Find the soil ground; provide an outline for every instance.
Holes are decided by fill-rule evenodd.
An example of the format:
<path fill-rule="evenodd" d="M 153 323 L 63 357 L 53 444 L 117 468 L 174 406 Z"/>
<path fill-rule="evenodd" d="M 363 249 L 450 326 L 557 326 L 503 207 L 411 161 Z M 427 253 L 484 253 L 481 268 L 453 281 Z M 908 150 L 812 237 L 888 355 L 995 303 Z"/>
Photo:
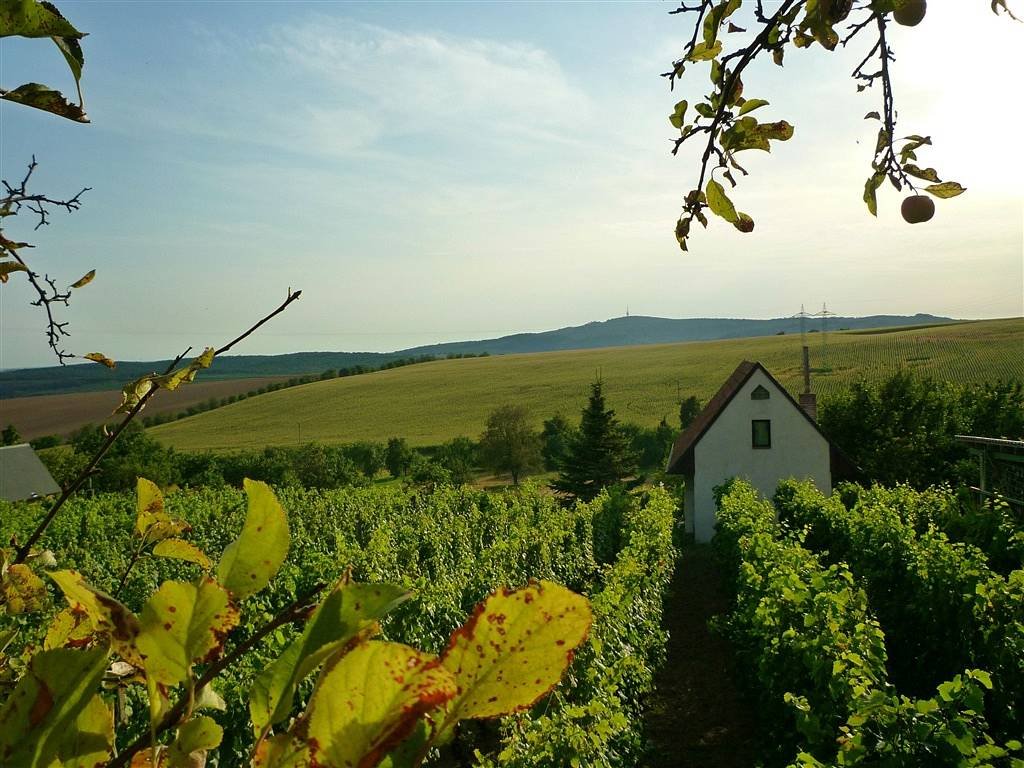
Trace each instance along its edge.
<path fill-rule="evenodd" d="M 670 634 L 666 662 L 656 679 L 656 688 L 646 720 L 646 729 L 651 751 L 646 763 L 647 768 L 750 768 L 755 765 L 757 721 L 748 701 L 739 688 L 731 649 L 726 639 L 708 629 L 708 620 L 714 615 L 727 612 L 729 607 L 710 547 L 697 545 L 685 548 L 678 563 L 664 617 L 664 625 Z"/>

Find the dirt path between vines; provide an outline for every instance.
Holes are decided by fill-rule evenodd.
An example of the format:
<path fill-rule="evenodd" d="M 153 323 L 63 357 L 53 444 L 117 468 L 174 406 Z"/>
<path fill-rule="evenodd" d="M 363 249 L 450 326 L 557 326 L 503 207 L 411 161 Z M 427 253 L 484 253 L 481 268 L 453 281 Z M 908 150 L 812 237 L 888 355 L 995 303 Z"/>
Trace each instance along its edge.
<path fill-rule="evenodd" d="M 657 687 L 646 717 L 646 731 L 651 750 L 645 765 L 649 768 L 752 768 L 756 759 L 755 742 L 757 722 L 746 698 L 738 688 L 731 650 L 726 640 L 708 629 L 708 620 L 714 615 L 726 612 L 729 608 L 710 548 L 706 546 L 690 546 L 683 551 L 673 581 L 664 616 L 664 626 L 670 633 L 666 662 L 655 681 Z"/>

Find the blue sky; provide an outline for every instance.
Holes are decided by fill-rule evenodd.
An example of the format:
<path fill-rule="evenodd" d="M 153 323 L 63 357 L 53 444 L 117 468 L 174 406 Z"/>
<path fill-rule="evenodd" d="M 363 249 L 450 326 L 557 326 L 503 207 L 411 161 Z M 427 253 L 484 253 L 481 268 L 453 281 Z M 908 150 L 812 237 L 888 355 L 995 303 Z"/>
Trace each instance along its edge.
<path fill-rule="evenodd" d="M 846 314 L 930 312 L 965 317 L 1022 315 L 1022 149 L 1004 141 L 1024 117 L 1007 84 L 1024 66 L 1024 28 L 989 14 L 987 2 L 965 3 L 933 3 L 922 26 L 895 32 L 901 131 L 932 134 L 936 145 L 922 160 L 970 189 L 959 200 L 939 201 L 935 221 L 911 228 L 899 219 L 899 194 L 884 191 L 874 220 L 859 201 L 876 127 L 860 119 L 880 97 L 857 92 L 847 77 L 857 53 L 790 52 L 785 71 L 768 65 L 745 77 L 746 95 L 768 98 L 762 119 L 787 119 L 797 127 L 793 140 L 749 161 L 750 176 L 732 196 L 758 223 L 750 236 L 720 225 L 693 237 L 691 254 L 680 253 L 671 234 L 682 196 L 696 180 L 695 154 L 668 155 L 672 104 L 705 91 L 706 75 L 697 71 L 672 95 L 661 77 L 686 35 L 685 21 L 662 3 L 430 3 L 66 2 L 58 4 L 87 37 L 83 87 L 92 124 L 83 126 L 0 103 L 0 176 L 14 179 L 34 152 L 41 164 L 35 188 L 59 195 L 90 185 L 83 209 L 32 235 L 37 263 L 71 281 L 94 266 L 98 279 L 75 298 L 70 349 L 128 359 L 168 357 L 188 345 L 221 344 L 282 299 L 288 286 L 304 289 L 303 299 L 237 352 L 276 353 L 302 350 L 389 350 L 424 343 L 541 330 L 621 315 L 766 317 L 790 315 L 804 303 Z M 0 289 L 1 368 L 49 364 L 39 311 L 26 306 L 28 291 L 17 278 Z M 31 79 L 70 89 L 69 76 L 56 50 L 40 41 L 0 42 L 0 79 L 7 88 Z M 980 50 L 986 55 L 950 64 L 949 50 Z M 24 220 L 10 232 L 29 239 Z"/>

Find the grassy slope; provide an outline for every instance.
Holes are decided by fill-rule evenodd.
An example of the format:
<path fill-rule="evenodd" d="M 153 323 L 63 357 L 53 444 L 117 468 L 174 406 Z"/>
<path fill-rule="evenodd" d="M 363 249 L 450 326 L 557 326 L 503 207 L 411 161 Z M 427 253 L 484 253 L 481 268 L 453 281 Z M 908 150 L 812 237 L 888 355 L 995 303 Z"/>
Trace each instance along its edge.
<path fill-rule="evenodd" d="M 513 402 L 528 406 L 537 424 L 558 411 L 575 420 L 586 399 L 589 383 L 601 375 L 609 403 L 623 420 L 653 426 L 664 415 L 674 424 L 678 391 L 708 399 L 742 359 L 760 360 L 793 392 L 800 390 L 800 336 L 791 335 L 750 339 L 528 354 L 435 362 L 356 377 L 318 382 L 266 395 L 153 429 L 152 434 L 169 444 L 185 450 L 224 450 L 315 441 L 337 442 L 405 436 L 413 446 L 437 444 L 459 435 L 478 436 L 490 411 L 498 405 Z M 968 323 L 871 334 L 829 333 L 824 354 L 820 334 L 808 334 L 813 368 L 826 369 L 813 375 L 813 389 L 823 396 L 839 390 L 859 376 L 877 378 L 903 365 L 928 376 L 965 382 L 1024 377 L 1024 319 Z"/>

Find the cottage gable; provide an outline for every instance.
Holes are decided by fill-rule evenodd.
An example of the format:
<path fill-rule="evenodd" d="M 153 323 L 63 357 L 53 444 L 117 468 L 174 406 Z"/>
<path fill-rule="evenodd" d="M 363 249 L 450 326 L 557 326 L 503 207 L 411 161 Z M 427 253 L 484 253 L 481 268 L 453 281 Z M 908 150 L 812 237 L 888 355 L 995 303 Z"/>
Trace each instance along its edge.
<path fill-rule="evenodd" d="M 714 487 L 733 477 L 745 478 L 764 494 L 770 496 L 780 480 L 792 477 L 811 480 L 825 493 L 831 492 L 833 456 L 837 454 L 814 420 L 760 363 L 744 361 L 723 385 L 690 427 L 679 436 L 669 459 L 668 473 L 685 475 L 685 514 L 687 529 L 693 532 L 697 541 L 709 541 L 714 531 L 715 516 Z"/>

